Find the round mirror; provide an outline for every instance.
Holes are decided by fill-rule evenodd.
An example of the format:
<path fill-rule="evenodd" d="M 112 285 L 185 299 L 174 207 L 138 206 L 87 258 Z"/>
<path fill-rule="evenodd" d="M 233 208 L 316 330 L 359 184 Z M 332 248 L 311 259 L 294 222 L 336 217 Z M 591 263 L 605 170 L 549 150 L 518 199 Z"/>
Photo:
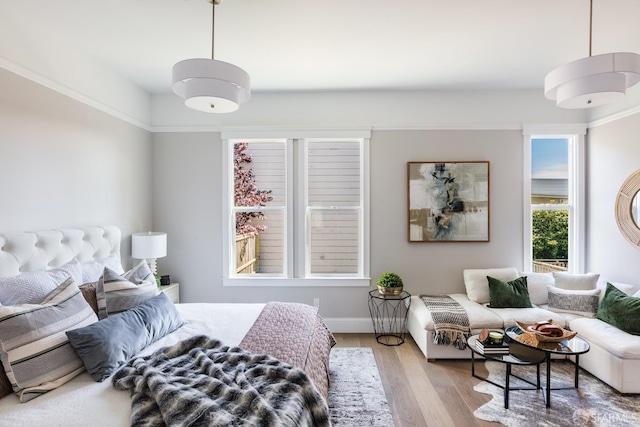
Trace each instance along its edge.
<path fill-rule="evenodd" d="M 617 195 L 615 208 L 616 220 L 618 227 L 625 238 L 634 246 L 640 246 L 640 197 L 639 193 L 640 189 L 640 169 L 629 176 L 622 185 Z"/>

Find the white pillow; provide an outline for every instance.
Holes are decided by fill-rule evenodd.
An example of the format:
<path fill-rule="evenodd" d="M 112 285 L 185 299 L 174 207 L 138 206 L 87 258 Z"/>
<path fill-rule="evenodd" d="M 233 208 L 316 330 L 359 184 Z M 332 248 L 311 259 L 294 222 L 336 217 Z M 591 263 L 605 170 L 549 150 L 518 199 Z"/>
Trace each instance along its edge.
<path fill-rule="evenodd" d="M 106 267 L 103 274 L 99 279 L 96 288 L 96 295 L 98 306 L 98 315 L 99 319 L 104 319 L 112 315 L 125 311 L 134 307 L 159 294 L 159 290 L 154 276 L 147 264 L 143 259 L 139 264 L 127 272 L 123 275 L 118 274 Z"/>
<path fill-rule="evenodd" d="M 548 292 L 548 310 L 560 313 L 571 313 L 581 315 L 587 317 L 595 317 L 599 303 L 600 289 L 586 290 L 567 290 L 550 285 L 547 286 Z"/>
<path fill-rule="evenodd" d="M 520 272 L 520 277 L 527 277 L 527 284 L 531 303 L 535 305 L 543 305 L 548 303 L 548 292 L 547 285 L 554 285 L 555 283 L 552 273 L 524 272 Z"/>
<path fill-rule="evenodd" d="M 102 275 L 105 267 L 119 274 L 123 274 L 124 270 L 119 259 L 116 255 L 111 255 L 103 259 L 82 264 L 82 281 L 77 283 L 80 285 L 90 283 L 97 282 Z"/>
<path fill-rule="evenodd" d="M 640 290 L 638 291 L 632 295 L 632 297 L 639 298 L 640 298 Z"/>
<path fill-rule="evenodd" d="M 482 304 L 489 303 L 490 299 L 489 292 L 489 288 L 487 276 L 490 276 L 503 281 L 511 281 L 516 279 L 519 277 L 517 269 L 512 267 L 507 268 L 472 269 L 465 269 L 463 272 L 464 280 L 467 296 L 470 300 Z"/>
<path fill-rule="evenodd" d="M 564 272 L 553 272 L 553 275 L 556 287 L 568 290 L 591 290 L 596 289 L 598 280 L 600 275 L 596 273 L 576 274 Z"/>
<path fill-rule="evenodd" d="M 66 335 L 65 331 L 86 326 L 99 320 L 71 278 L 67 278 L 64 282 L 45 297 L 41 304 L 24 304 L 0 307 L 0 359 L 10 381 L 21 402 L 26 402 L 60 386 L 85 370 L 82 360 L 77 355 Z"/>
<path fill-rule="evenodd" d="M 0 304 L 5 305 L 36 304 L 41 303 L 46 296 L 68 278 L 72 278 L 75 283 L 82 279 L 82 273 L 80 263 L 76 260 L 74 260 L 55 269 L 27 272 L 16 276 L 0 278 Z"/>

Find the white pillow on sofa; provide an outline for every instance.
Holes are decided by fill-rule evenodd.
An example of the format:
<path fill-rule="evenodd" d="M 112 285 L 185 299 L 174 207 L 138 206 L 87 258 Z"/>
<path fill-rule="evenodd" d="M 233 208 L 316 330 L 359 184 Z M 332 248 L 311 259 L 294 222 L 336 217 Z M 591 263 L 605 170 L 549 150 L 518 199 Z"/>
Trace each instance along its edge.
<path fill-rule="evenodd" d="M 555 281 L 555 286 L 562 289 L 569 290 L 591 290 L 596 289 L 598 280 L 600 275 L 596 273 L 577 274 L 564 272 L 553 272 L 553 276 Z"/>
<path fill-rule="evenodd" d="M 548 291 L 547 286 L 554 286 L 555 282 L 552 273 L 526 272 L 520 272 L 520 277 L 527 277 L 527 284 L 531 303 L 535 305 L 544 305 L 548 303 Z"/>
<path fill-rule="evenodd" d="M 506 282 L 514 280 L 519 277 L 517 269 L 513 267 L 509 267 L 507 268 L 470 269 L 465 269 L 463 272 L 464 281 L 467 297 L 472 301 L 482 304 L 489 303 L 490 299 L 487 275 Z"/>
<path fill-rule="evenodd" d="M 549 285 L 548 288 L 548 310 L 560 313 L 570 313 L 580 315 L 587 317 L 595 317 L 599 305 L 601 289 L 585 290 L 568 290 Z"/>

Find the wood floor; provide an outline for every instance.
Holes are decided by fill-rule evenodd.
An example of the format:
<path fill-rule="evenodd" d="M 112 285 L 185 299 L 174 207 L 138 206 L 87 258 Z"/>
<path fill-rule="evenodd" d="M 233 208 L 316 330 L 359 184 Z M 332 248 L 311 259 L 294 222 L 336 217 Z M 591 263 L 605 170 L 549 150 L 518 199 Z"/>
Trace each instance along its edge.
<path fill-rule="evenodd" d="M 502 426 L 499 424 L 486 422 L 473 417 L 473 410 L 490 400 L 491 396 L 473 391 L 473 386 L 480 381 L 471 376 L 470 360 L 428 362 L 408 333 L 405 343 L 399 346 L 385 346 L 377 343 L 374 334 L 335 334 L 338 347 L 372 347 L 396 427 L 415 427 L 426 426 L 439 427 Z M 483 364 L 476 363 L 476 372 L 481 375 L 486 375 Z"/>

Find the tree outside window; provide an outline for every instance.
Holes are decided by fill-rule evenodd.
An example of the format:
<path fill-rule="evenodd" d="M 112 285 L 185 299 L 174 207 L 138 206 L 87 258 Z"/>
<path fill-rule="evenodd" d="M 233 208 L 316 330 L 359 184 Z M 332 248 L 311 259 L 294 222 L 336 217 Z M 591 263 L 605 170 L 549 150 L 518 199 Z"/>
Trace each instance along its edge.
<path fill-rule="evenodd" d="M 248 274 L 257 272 L 257 268 L 259 256 L 258 251 L 258 233 L 265 231 L 268 227 L 263 223 L 266 218 L 264 212 L 257 210 L 243 212 L 236 212 L 236 272 L 242 274 Z M 274 198 L 271 196 L 272 190 L 259 190 L 254 172 L 252 155 L 245 151 L 249 148 L 249 143 L 236 143 L 234 147 L 234 202 L 236 207 L 263 207 Z M 254 224 L 253 220 L 261 222 L 263 224 Z"/>

